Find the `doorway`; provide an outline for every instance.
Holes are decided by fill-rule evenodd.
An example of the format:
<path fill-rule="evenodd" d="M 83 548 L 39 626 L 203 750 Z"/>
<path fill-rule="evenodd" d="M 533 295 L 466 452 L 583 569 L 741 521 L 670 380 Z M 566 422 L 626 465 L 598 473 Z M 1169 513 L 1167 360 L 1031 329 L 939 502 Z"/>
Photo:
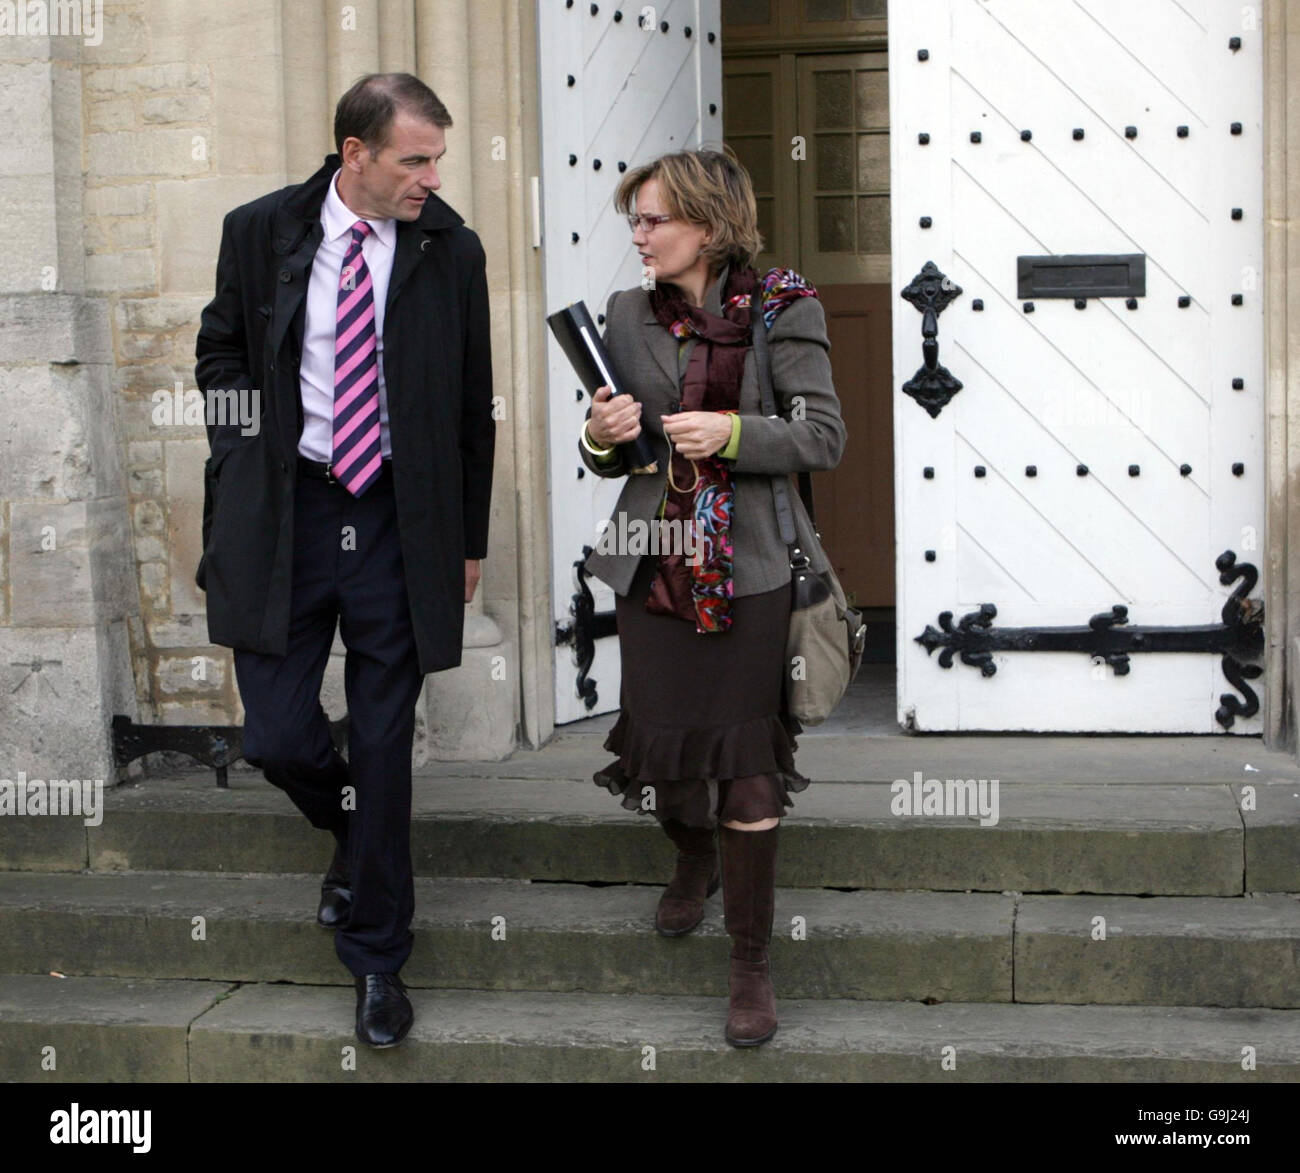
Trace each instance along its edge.
<path fill-rule="evenodd" d="M 834 380 L 849 438 L 840 467 L 812 477 L 818 529 L 850 601 L 863 610 L 868 623 L 867 662 L 855 687 L 867 707 L 877 704 L 893 723 L 895 641 L 895 570 L 890 217 L 890 151 L 888 62 L 884 2 L 773 0 L 767 3 L 723 3 L 723 136 L 753 177 L 765 250 L 755 263 L 760 272 L 775 266 L 794 268 L 816 287 L 826 315 Z"/>

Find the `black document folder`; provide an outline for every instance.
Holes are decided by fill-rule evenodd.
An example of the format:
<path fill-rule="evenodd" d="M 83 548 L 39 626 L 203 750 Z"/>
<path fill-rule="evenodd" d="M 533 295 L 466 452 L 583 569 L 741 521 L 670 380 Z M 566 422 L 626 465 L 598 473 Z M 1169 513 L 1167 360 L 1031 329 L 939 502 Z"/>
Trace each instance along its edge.
<path fill-rule="evenodd" d="M 620 381 L 584 301 L 578 301 L 548 316 L 547 321 L 554 335 L 588 393 L 593 395 L 602 386 L 609 385 L 613 396 L 628 393 Z M 635 474 L 657 473 L 658 465 L 644 430 L 635 440 L 621 446 L 629 470 Z"/>

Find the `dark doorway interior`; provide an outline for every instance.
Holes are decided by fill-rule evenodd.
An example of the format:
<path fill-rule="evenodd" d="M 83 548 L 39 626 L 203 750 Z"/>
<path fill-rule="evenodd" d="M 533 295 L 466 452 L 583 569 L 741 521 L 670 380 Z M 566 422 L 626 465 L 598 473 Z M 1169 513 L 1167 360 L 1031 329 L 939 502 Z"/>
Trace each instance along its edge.
<path fill-rule="evenodd" d="M 758 258 L 761 271 L 776 265 L 794 268 L 816 285 L 826 314 L 835 382 L 850 439 L 840 467 L 813 477 L 818 527 L 850 600 L 863 610 L 869 622 L 868 663 L 893 664 L 895 657 L 895 583 L 891 329 L 889 108 L 885 0 L 723 0 L 724 135 L 753 177 L 767 251 Z"/>

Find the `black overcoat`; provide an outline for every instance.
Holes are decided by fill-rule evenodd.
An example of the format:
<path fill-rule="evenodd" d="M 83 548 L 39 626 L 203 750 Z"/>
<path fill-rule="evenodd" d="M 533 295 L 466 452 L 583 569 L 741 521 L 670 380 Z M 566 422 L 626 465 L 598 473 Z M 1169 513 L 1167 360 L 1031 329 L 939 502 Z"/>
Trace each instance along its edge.
<path fill-rule="evenodd" d="M 214 298 L 203 311 L 196 347 L 198 389 L 203 391 L 260 389 L 261 426 L 246 436 L 237 422 L 208 421 L 210 456 L 205 466 L 204 546 L 195 581 L 206 593 L 209 638 L 217 645 L 277 655 L 286 653 L 290 611 L 297 450 L 302 424 L 299 370 L 310 268 L 322 237 L 320 209 L 340 156 L 332 154 L 312 178 L 238 207 L 224 218 Z M 397 223 L 396 246 L 384 317 L 384 365 L 396 507 L 410 609 L 421 671 L 427 673 L 460 665 L 464 614 L 464 561 L 486 556 L 495 431 L 484 249 L 477 235 L 452 208 L 431 192 L 417 221 Z"/>

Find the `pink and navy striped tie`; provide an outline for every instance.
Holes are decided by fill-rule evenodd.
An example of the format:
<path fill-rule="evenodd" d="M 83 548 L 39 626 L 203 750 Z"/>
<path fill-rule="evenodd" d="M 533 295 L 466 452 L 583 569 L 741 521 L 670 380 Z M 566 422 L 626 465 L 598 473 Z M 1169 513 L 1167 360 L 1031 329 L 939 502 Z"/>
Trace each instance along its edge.
<path fill-rule="evenodd" d="M 372 279 L 362 253 L 362 241 L 372 228 L 361 219 L 351 227 L 352 240 L 341 268 L 337 307 L 332 474 L 353 496 L 359 496 L 377 479 L 382 467 L 378 383 L 377 343 Z"/>

